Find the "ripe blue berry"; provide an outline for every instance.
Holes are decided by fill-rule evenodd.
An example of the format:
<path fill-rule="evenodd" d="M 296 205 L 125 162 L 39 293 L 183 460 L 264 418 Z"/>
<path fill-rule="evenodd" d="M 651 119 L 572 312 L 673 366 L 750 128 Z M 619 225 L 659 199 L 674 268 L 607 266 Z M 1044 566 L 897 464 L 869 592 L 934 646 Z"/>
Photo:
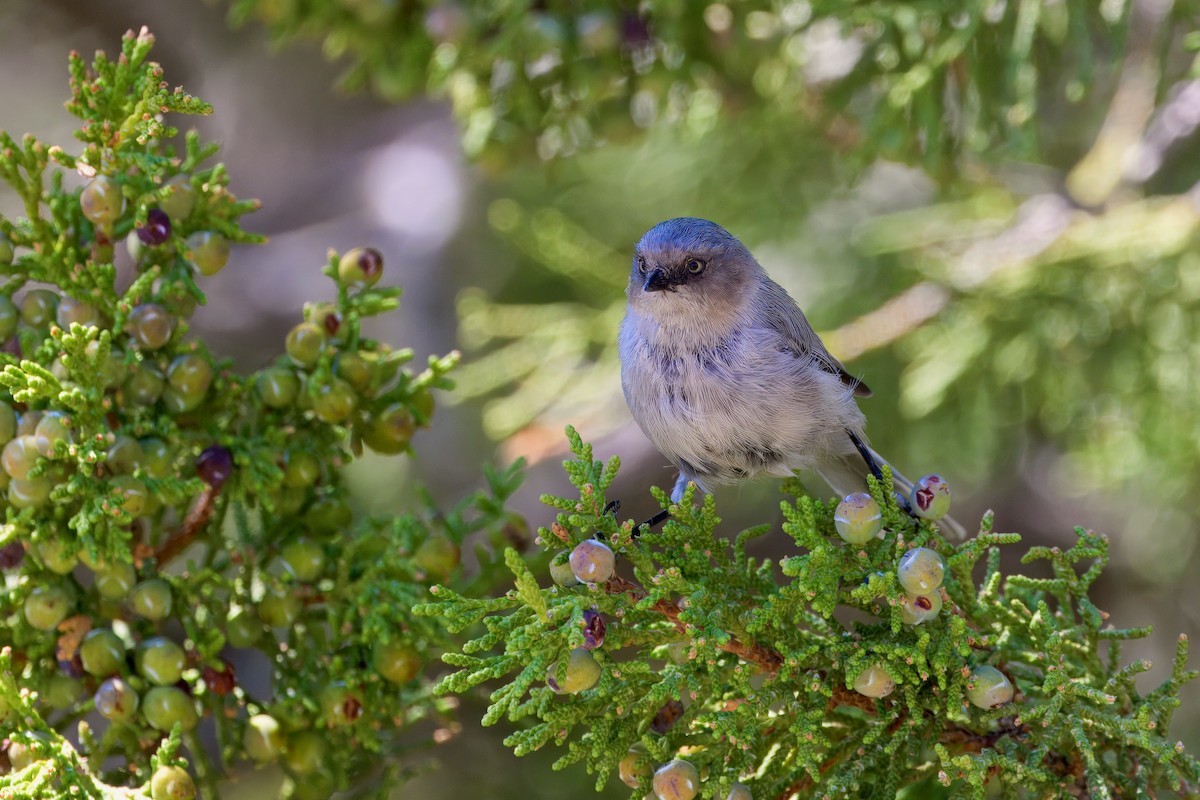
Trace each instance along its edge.
<path fill-rule="evenodd" d="M 606 623 L 602 615 L 594 609 L 586 609 L 583 614 L 584 640 L 583 649 L 593 650 L 602 646 L 606 636 Z"/>
<path fill-rule="evenodd" d="M 936 590 L 927 595 L 919 595 L 908 593 L 902 599 L 900 609 L 902 619 L 905 624 L 912 625 L 918 625 L 937 616 L 943 604 L 940 593 Z"/>
<path fill-rule="evenodd" d="M 948 484 L 943 477 L 937 474 L 930 474 L 923 477 L 914 484 L 911 494 L 912 508 L 914 513 L 923 518 L 933 520 L 941 519 L 948 513 L 951 502 L 951 492 Z"/>
<path fill-rule="evenodd" d="M 857 692 L 866 696 L 876 698 L 886 697 L 894 691 L 896 684 L 886 670 L 881 665 L 873 665 L 859 673 L 854 682 L 854 687 Z"/>
<path fill-rule="evenodd" d="M 858 492 L 846 496 L 835 509 L 834 520 L 836 530 L 843 540 L 852 544 L 863 544 L 875 537 L 882 528 L 882 512 L 877 502 L 866 492 Z"/>
<path fill-rule="evenodd" d="M 212 445 L 204 450 L 196 460 L 196 472 L 201 479 L 215 489 L 220 489 L 231 475 L 234 466 L 232 454 L 228 449 L 218 445 Z"/>
<path fill-rule="evenodd" d="M 974 705 L 982 709 L 994 709 L 1012 701 L 1014 694 L 1014 687 L 1008 678 L 998 669 L 989 665 L 982 665 L 975 668 L 967 678 L 967 698 Z"/>
<path fill-rule="evenodd" d="M 570 554 L 570 565 L 576 577 L 580 582 L 594 584 L 606 582 L 613 574 L 615 567 L 615 556 L 611 548 L 599 540 L 589 539 L 577 545 Z"/>
<path fill-rule="evenodd" d="M 158 207 L 149 209 L 146 224 L 136 229 L 136 234 L 140 242 L 148 246 L 156 246 L 165 242 L 170 238 L 172 228 L 170 219 L 167 213 Z"/>
<path fill-rule="evenodd" d="M 942 557 L 936 552 L 928 548 L 918 547 L 907 551 L 901 558 L 897 567 L 897 574 L 900 583 L 906 591 L 915 594 L 930 594 L 942 585 L 944 577 L 945 563 Z"/>
<path fill-rule="evenodd" d="M 659 800 L 691 800 L 699 794 L 700 782 L 699 771 L 690 762 L 680 759 L 675 759 L 656 769 L 652 783 L 654 792 Z"/>

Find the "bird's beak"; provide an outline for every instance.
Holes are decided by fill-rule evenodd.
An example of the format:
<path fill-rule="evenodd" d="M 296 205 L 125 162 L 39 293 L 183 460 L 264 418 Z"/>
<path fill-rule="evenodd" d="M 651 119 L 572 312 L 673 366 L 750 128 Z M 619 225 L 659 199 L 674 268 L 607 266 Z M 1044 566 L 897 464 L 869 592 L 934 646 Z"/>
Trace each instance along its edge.
<path fill-rule="evenodd" d="M 666 273 L 661 267 L 656 267 L 650 271 L 645 280 L 643 287 L 644 291 L 654 292 L 672 289 L 671 286 Z"/>

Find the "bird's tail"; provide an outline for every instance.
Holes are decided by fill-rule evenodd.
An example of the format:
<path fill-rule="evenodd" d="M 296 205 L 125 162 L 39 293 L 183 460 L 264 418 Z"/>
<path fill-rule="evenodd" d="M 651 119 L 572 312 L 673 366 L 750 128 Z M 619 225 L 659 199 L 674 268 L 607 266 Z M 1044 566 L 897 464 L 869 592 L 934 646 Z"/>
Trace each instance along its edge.
<path fill-rule="evenodd" d="M 867 490 L 866 476 L 871 473 L 864 460 L 857 452 L 824 462 L 816 471 L 820 476 L 838 496 L 845 496 L 851 493 Z M 874 450 L 867 448 L 880 467 L 886 465 L 891 468 L 895 490 L 904 498 L 909 499 L 914 484 Z M 966 537 L 966 531 L 962 524 L 949 515 L 935 521 L 948 538 L 960 541 Z"/>

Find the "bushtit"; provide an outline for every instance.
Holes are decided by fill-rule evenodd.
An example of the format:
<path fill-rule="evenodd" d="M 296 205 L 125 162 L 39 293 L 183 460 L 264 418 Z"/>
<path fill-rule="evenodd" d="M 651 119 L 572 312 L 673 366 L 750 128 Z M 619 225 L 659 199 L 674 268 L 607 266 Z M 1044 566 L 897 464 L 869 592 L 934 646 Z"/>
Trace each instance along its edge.
<path fill-rule="evenodd" d="M 657 224 L 636 244 L 629 283 L 627 313 L 621 325 L 619 344 L 624 394 L 633 417 L 652 442 L 680 471 L 671 496 L 678 503 L 690 480 L 707 493 L 714 486 L 739 482 L 758 475 L 789 476 L 796 470 L 818 473 L 840 496 L 866 488 L 865 476 L 885 462 L 865 444 L 865 419 L 854 397 L 870 395 L 870 390 L 829 353 L 791 296 L 768 276 L 747 248 L 724 228 L 701 218 L 676 218 Z M 912 483 L 893 471 L 896 487 L 906 494 Z"/>

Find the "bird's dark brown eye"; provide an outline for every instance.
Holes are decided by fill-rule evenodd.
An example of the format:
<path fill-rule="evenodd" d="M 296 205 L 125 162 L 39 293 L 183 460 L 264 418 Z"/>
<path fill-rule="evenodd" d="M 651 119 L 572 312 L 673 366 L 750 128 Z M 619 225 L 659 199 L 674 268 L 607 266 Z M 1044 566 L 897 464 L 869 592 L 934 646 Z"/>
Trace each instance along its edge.
<path fill-rule="evenodd" d="M 698 259 L 693 258 L 687 260 L 685 264 L 686 267 L 691 274 L 699 274 L 705 269 L 705 262 Z"/>
<path fill-rule="evenodd" d="M 647 269 L 647 263 L 644 257 L 639 256 L 637 259 L 638 268 L 640 272 L 645 273 Z"/>

